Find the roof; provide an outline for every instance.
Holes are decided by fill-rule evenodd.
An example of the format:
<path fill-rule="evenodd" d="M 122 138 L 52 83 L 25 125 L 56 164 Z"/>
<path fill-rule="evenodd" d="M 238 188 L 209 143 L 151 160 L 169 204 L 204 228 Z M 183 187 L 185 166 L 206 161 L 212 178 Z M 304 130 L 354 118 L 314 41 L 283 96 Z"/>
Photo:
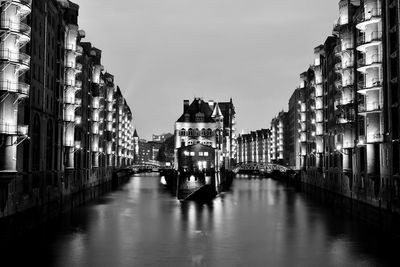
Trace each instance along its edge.
<path fill-rule="evenodd" d="M 196 114 L 199 113 L 203 113 L 204 115 L 204 122 L 215 122 L 215 120 L 211 117 L 213 112 L 213 111 L 208 103 L 199 98 L 195 98 L 194 100 L 189 106 L 185 112 L 181 115 L 177 121 L 178 122 L 186 122 L 185 118 L 185 114 L 189 114 L 190 117 L 189 122 L 196 122 Z"/>

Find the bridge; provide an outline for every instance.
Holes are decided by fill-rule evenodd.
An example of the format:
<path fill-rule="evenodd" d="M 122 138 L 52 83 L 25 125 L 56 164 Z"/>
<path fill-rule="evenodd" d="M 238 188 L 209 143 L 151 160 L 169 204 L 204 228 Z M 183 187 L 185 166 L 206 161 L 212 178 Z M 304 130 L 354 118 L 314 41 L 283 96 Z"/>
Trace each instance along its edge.
<path fill-rule="evenodd" d="M 134 164 L 131 166 L 134 171 L 139 172 L 157 172 L 161 169 L 169 168 L 164 165 L 157 162 L 145 162 L 147 163 L 142 163 Z"/>
<path fill-rule="evenodd" d="M 241 163 L 237 164 L 234 170 L 235 172 L 256 173 L 267 174 L 276 172 L 283 173 L 287 173 L 288 171 L 292 171 L 292 169 L 288 167 L 281 165 L 273 163 L 257 163 L 251 162 L 253 163 Z"/>

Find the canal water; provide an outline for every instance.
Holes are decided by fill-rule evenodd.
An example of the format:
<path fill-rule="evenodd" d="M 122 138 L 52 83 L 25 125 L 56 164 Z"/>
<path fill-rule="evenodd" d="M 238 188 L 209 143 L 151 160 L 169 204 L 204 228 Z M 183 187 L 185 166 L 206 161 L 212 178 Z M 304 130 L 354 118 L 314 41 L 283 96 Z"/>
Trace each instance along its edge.
<path fill-rule="evenodd" d="M 2 266 L 58 266 L 62 267 L 85 266 L 248 266 L 396 266 L 399 240 L 388 237 L 373 228 L 335 212 L 302 194 L 272 179 L 248 179 L 252 177 L 243 176 L 235 180 L 232 190 L 209 204 L 181 203 L 170 196 L 159 183 L 159 177 L 153 174 L 135 175 L 123 187 L 43 227 L 15 244 L 3 245 L 0 253 Z"/>

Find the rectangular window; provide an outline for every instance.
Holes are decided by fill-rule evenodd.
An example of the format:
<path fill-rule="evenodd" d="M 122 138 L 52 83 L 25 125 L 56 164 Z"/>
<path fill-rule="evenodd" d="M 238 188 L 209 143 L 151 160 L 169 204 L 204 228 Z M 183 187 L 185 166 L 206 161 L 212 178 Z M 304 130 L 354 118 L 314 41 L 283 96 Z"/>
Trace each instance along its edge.
<path fill-rule="evenodd" d="M 195 156 L 195 152 L 190 152 L 190 156 Z"/>
<path fill-rule="evenodd" d="M 199 152 L 199 156 L 203 156 L 204 153 L 203 152 Z"/>
<path fill-rule="evenodd" d="M 204 152 L 204 156 L 209 156 L 209 152 Z"/>

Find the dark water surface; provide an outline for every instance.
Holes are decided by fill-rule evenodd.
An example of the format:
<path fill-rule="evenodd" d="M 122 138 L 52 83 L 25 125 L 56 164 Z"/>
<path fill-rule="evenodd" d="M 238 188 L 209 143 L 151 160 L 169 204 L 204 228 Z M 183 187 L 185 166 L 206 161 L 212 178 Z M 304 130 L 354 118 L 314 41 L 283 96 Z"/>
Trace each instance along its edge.
<path fill-rule="evenodd" d="M 390 266 L 399 266 L 400 244 L 399 239 L 389 238 L 376 230 L 366 225 L 337 214 L 304 195 L 273 180 L 241 179 L 235 180 L 233 189 L 222 198 L 218 198 L 211 204 L 181 203 L 170 196 L 159 184 L 159 176 L 139 175 L 133 177 L 122 189 L 108 194 L 97 201 L 79 209 L 44 227 L 33 235 L 20 240 L 14 245 L 10 244 L 1 250 L 2 266 L 189 266 Z"/>

